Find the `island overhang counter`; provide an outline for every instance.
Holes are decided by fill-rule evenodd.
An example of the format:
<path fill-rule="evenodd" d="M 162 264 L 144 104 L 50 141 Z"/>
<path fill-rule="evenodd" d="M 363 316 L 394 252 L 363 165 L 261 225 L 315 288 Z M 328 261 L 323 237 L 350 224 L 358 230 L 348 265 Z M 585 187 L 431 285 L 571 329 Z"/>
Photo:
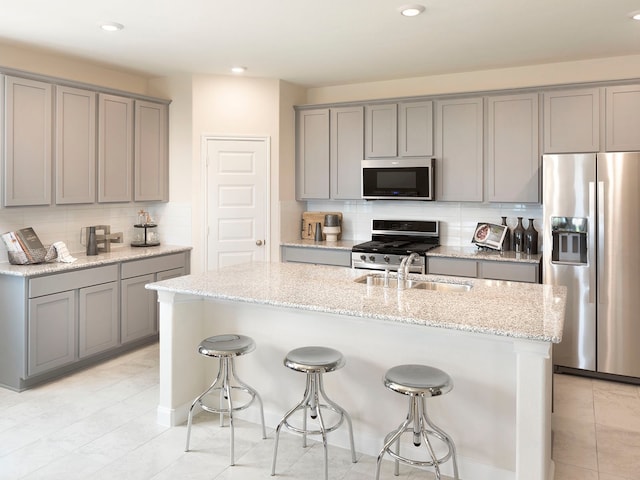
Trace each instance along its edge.
<path fill-rule="evenodd" d="M 411 276 L 417 279 L 470 285 L 469 291 L 400 290 L 354 282 L 367 272 L 347 268 L 269 262 L 244 264 L 146 285 L 157 292 L 160 306 L 160 384 L 158 423 L 174 426 L 185 422 L 190 403 L 211 381 L 217 366 L 197 354 L 197 345 L 204 337 L 224 333 L 241 333 L 254 337 L 257 351 L 238 360 L 237 369 L 241 378 L 262 393 L 267 424 L 274 428 L 286 410 L 300 399 L 305 381 L 281 365 L 288 350 L 306 345 L 326 345 L 344 352 L 348 365 L 325 378 L 327 392 L 352 415 L 357 451 L 377 456 L 385 434 L 397 427 L 406 414 L 406 399 L 387 391 L 381 383 L 384 371 L 397 364 L 420 363 L 443 369 L 453 377 L 454 389 L 448 395 L 427 400 L 433 419 L 455 439 L 458 452 L 461 478 L 503 480 L 552 480 L 554 467 L 551 458 L 551 425 L 552 343 L 561 342 L 566 289 L 556 286 L 447 277 Z M 346 448 L 348 437 L 339 430 L 329 435 L 329 442 Z M 245 419 L 259 423 L 259 415 L 251 408 L 242 412 Z"/>

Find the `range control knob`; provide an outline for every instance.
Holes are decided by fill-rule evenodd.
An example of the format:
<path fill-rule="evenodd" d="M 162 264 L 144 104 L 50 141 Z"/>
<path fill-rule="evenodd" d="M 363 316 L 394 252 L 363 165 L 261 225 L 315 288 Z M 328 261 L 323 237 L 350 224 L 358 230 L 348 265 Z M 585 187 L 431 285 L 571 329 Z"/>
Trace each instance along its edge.
<path fill-rule="evenodd" d="M 375 262 L 375 255 L 371 255 L 370 254 L 369 259 L 371 262 Z"/>
<path fill-rule="evenodd" d="M 363 254 L 361 256 L 360 254 L 360 258 L 362 261 L 366 261 L 366 256 L 367 255 Z"/>
<path fill-rule="evenodd" d="M 383 260 L 387 263 L 391 262 L 390 261 L 390 259 L 388 255 L 385 255 L 383 258 Z"/>

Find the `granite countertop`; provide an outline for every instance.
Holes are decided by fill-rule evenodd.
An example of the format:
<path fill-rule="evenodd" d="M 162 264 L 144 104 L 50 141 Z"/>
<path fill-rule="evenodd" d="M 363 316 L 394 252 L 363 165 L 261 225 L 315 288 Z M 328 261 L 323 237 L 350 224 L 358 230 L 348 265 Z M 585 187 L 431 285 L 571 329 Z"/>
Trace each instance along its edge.
<path fill-rule="evenodd" d="M 191 250 L 192 247 L 164 245 L 150 247 L 133 247 L 129 246 L 113 247 L 109 253 L 100 253 L 95 256 L 88 256 L 84 253 L 72 253 L 71 255 L 77 259 L 74 263 L 64 263 L 55 261 L 31 265 L 13 265 L 9 263 L 0 263 L 0 274 L 5 275 L 28 277 L 33 277 L 48 274 L 59 273 L 79 269 L 99 266 L 156 256 L 182 252 Z"/>
<path fill-rule="evenodd" d="M 503 252 L 484 249 L 479 249 L 474 246 L 463 247 L 459 246 L 440 246 L 425 253 L 427 257 L 439 257 L 491 261 L 497 261 L 539 264 L 543 254 L 530 255 L 509 251 Z M 350 250 L 355 245 L 368 240 L 342 240 L 335 242 L 304 240 L 303 239 L 280 243 L 284 246 L 326 249 L 337 249 Z"/>
<path fill-rule="evenodd" d="M 351 250 L 353 246 L 367 240 L 339 240 L 335 242 L 321 241 L 317 241 L 306 239 L 298 239 L 293 241 L 282 242 L 281 246 L 314 248 L 329 249 Z"/>
<path fill-rule="evenodd" d="M 413 274 L 410 278 L 472 285 L 471 291 L 463 292 L 442 292 L 413 289 L 399 290 L 357 283 L 353 279 L 368 274 L 363 271 L 339 267 L 285 263 L 267 263 L 255 262 L 148 284 L 148 289 L 240 302 L 261 304 L 374 319 L 384 321 L 422 325 L 478 333 L 559 343 L 562 338 L 566 297 L 566 287 L 558 286 Z"/>
<path fill-rule="evenodd" d="M 485 249 L 479 249 L 474 246 L 465 247 L 453 246 L 440 246 L 427 252 L 427 257 L 440 257 L 495 261 L 511 262 L 530 263 L 539 264 L 543 255 L 539 253 L 532 255 L 519 252 L 509 251 L 504 252 Z"/>

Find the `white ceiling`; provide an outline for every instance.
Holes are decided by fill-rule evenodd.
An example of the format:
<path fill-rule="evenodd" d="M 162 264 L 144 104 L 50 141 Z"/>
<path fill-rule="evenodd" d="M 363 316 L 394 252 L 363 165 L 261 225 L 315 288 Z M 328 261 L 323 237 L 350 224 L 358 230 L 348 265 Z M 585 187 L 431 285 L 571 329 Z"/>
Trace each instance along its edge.
<path fill-rule="evenodd" d="M 307 86 L 331 85 L 603 57 L 640 54 L 640 22 L 630 20 L 629 13 L 640 8 L 640 0 L 233 0 L 0 0 L 0 42 L 33 46 L 100 62 L 152 76 L 165 76 L 181 73 L 228 74 L 232 65 L 246 65 L 249 76 L 277 78 Z M 427 8 L 422 15 L 411 19 L 398 14 L 399 7 L 408 3 L 419 3 Z M 107 33 L 98 28 L 101 22 L 117 22 L 126 26 L 121 32 Z"/>

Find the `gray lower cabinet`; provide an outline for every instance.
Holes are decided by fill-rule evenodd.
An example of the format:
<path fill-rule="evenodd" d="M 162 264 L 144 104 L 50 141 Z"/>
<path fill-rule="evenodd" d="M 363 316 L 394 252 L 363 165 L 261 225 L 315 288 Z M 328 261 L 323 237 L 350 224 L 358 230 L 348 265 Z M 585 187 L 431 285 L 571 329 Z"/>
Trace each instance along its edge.
<path fill-rule="evenodd" d="M 124 344 L 158 333 L 157 292 L 145 288 L 146 284 L 165 279 L 177 277 L 188 273 L 188 269 L 184 253 L 169 255 L 122 263 L 121 279 L 121 343 Z"/>
<path fill-rule="evenodd" d="M 103 284 L 79 289 L 78 336 L 78 358 L 84 358 L 113 348 L 118 345 L 119 322 L 118 293 L 118 282 L 114 281 Z"/>
<path fill-rule="evenodd" d="M 464 277 L 522 282 L 535 283 L 540 283 L 540 263 L 530 263 L 499 261 L 488 261 L 468 259 L 437 257 L 431 257 L 427 256 L 427 273 L 435 275 L 446 275 Z"/>
<path fill-rule="evenodd" d="M 301 246 L 281 246 L 281 256 L 283 262 L 290 262 L 305 263 L 351 267 L 351 250 L 346 249 L 328 248 L 316 248 Z"/>
<path fill-rule="evenodd" d="M 75 340 L 76 336 L 76 291 L 71 290 L 35 298 L 29 299 L 28 336 L 28 364 L 27 375 L 32 376 L 74 362 L 76 358 Z"/>
<path fill-rule="evenodd" d="M 185 252 L 155 256 L 133 261 L 109 264 L 30 278 L 0 274 L 0 386 L 21 390 L 121 352 L 157 338 L 157 324 L 156 292 L 144 288 L 147 283 L 188 274 L 190 253 Z"/>

